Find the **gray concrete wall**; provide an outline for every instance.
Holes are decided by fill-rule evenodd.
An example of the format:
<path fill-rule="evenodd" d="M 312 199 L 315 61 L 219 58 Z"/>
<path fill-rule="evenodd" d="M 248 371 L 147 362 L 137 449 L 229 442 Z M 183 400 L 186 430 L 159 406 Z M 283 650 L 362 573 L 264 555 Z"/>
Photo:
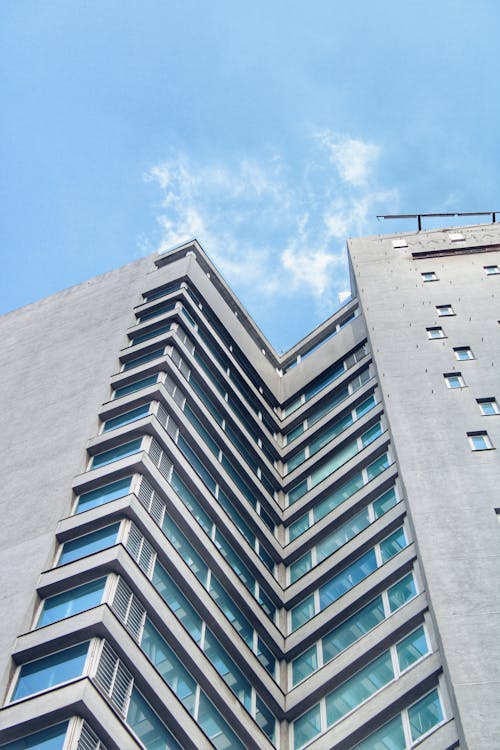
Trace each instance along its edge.
<path fill-rule="evenodd" d="M 500 263 L 499 250 L 416 259 L 412 253 L 432 252 L 500 243 L 500 226 L 491 225 L 454 230 L 463 232 L 466 240 L 451 243 L 447 230 L 405 235 L 409 248 L 394 249 L 391 236 L 350 240 L 349 247 L 358 289 L 408 501 L 409 511 L 448 677 L 459 712 L 462 729 L 461 747 L 471 750 L 489 750 L 500 745 L 500 704 L 497 692 L 500 679 L 500 528 L 494 509 L 499 506 L 498 483 L 500 472 L 500 416 L 481 416 L 476 398 L 495 396 L 500 402 L 499 345 L 500 276 L 487 276 L 482 266 Z M 496 450 L 472 452 L 465 433 L 474 430 L 487 430 Z M 455 390 L 447 389 L 442 373 L 460 370 L 468 387 Z M 456 361 L 452 347 L 471 346 L 476 359 L 463 362 Z M 425 327 L 442 325 L 447 338 L 429 341 Z M 453 304 L 454 317 L 437 317 L 436 305 Z M 423 282 L 421 272 L 436 271 L 439 281 Z"/>
<path fill-rule="evenodd" d="M 98 425 L 97 412 L 101 403 L 109 398 L 109 376 L 119 369 L 118 350 L 126 343 L 124 332 L 133 320 L 132 305 L 139 301 L 139 293 L 145 286 L 145 276 L 153 267 L 151 259 L 145 258 L 132 264 L 79 285 L 1 317 L 2 363 L 0 369 L 0 410 L 2 449 L 0 457 L 2 482 L 0 501 L 2 522 L 0 526 L 0 606 L 3 612 L 0 633 L 0 670 L 4 685 L 12 647 L 17 635 L 30 628 L 36 599 L 35 588 L 40 571 L 51 565 L 55 544 L 55 529 L 58 520 L 70 512 L 72 478 L 84 469 L 86 460 L 85 448 L 89 437 L 95 434 Z"/>

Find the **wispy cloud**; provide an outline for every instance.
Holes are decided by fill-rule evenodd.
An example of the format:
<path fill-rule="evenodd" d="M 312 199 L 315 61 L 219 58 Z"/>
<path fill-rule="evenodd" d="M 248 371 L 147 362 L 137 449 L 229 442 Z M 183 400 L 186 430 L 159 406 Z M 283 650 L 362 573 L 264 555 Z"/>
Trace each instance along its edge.
<path fill-rule="evenodd" d="M 382 150 L 378 145 L 327 130 L 318 132 L 307 142 L 302 164 L 288 163 L 279 151 L 265 157 L 206 162 L 197 161 L 181 153 L 175 153 L 166 161 L 151 168 L 145 178 L 156 183 L 162 194 L 158 222 L 161 229 L 161 251 L 196 237 L 229 282 L 250 308 L 272 298 L 279 301 L 299 295 L 313 300 L 318 315 L 327 316 L 336 306 L 338 293 L 348 287 L 345 253 L 345 240 L 348 235 L 366 233 L 368 225 L 378 209 L 397 203 L 397 191 L 379 188 L 376 166 Z"/>

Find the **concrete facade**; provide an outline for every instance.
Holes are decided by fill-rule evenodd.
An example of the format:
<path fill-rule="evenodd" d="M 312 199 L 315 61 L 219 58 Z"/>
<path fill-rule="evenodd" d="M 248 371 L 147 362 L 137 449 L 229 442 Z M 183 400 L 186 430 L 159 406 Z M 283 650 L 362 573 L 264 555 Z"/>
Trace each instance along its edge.
<path fill-rule="evenodd" d="M 6 358 L 2 368 L 3 479 L 0 580 L 2 595 L 0 746 L 14 749 L 42 747 L 45 732 L 59 733 L 51 748 L 187 748 L 313 750 L 383 747 L 435 749 L 495 747 L 500 735 L 495 709 L 495 619 L 498 615 L 498 532 L 494 483 L 499 468 L 496 450 L 472 451 L 467 434 L 487 431 L 492 446 L 499 446 L 500 415 L 482 415 L 477 399 L 498 397 L 497 277 L 483 267 L 499 264 L 500 231 L 493 226 L 463 229 L 464 240 L 452 241 L 445 231 L 405 236 L 407 247 L 395 248 L 391 237 L 352 240 L 353 299 L 285 355 L 278 356 L 195 241 L 164 255 L 146 258 L 0 318 Z M 85 643 L 85 664 L 72 673 L 65 654 Z M 443 374 L 461 371 L 468 387 L 448 389 Z M 457 361 L 453 348 L 470 346 L 475 360 Z M 440 325 L 448 338 L 429 339 L 426 329 Z M 455 314 L 438 318 L 436 306 L 452 305 Z M 431 271 L 439 280 L 424 282 L 421 274 Z M 99 583 L 99 599 L 84 599 Z"/>

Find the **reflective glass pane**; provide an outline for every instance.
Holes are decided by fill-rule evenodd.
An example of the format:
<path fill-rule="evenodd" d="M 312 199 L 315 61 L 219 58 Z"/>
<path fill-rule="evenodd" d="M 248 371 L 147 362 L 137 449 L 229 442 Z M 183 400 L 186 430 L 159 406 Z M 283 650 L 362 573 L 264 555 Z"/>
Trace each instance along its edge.
<path fill-rule="evenodd" d="M 160 348 L 152 351 L 147 354 L 141 356 L 136 358 L 127 360 L 124 365 L 123 370 L 125 371 L 132 368 L 162 356 L 164 352 L 164 348 Z"/>
<path fill-rule="evenodd" d="M 174 739 L 163 723 L 134 686 L 130 699 L 127 714 L 126 721 L 128 725 L 142 743 L 147 750 L 183 750 L 180 746 Z"/>
<path fill-rule="evenodd" d="M 423 626 L 421 626 L 407 637 L 397 644 L 397 653 L 400 670 L 402 671 L 410 666 L 428 652 L 428 646 Z"/>
<path fill-rule="evenodd" d="M 403 528 L 400 528 L 387 538 L 380 542 L 380 549 L 383 562 L 388 560 L 404 548 L 407 544 Z"/>
<path fill-rule="evenodd" d="M 118 398 L 153 384 L 157 382 L 157 374 L 138 380 L 125 386 L 123 386 L 114 390 L 114 398 Z"/>
<path fill-rule="evenodd" d="M 382 428 L 380 423 L 377 423 L 371 428 L 362 435 L 361 438 L 363 446 L 365 447 L 375 440 L 382 432 Z"/>
<path fill-rule="evenodd" d="M 317 651 L 316 646 L 313 646 L 298 657 L 292 662 L 292 680 L 294 685 L 304 679 L 317 669 L 318 667 Z"/>
<path fill-rule="evenodd" d="M 335 451 L 333 455 L 319 468 L 311 473 L 311 486 L 314 487 L 334 472 L 351 458 L 358 452 L 358 449 L 356 441 L 351 441 Z"/>
<path fill-rule="evenodd" d="M 142 438 L 137 439 L 120 445 L 114 448 L 95 455 L 92 457 L 91 466 L 94 468 L 105 465 L 120 459 L 121 458 L 131 455 L 141 450 L 141 446 Z"/>
<path fill-rule="evenodd" d="M 210 631 L 206 629 L 204 645 L 203 649 L 209 660 L 230 688 L 247 710 L 251 711 L 252 693 L 251 685 L 238 668 Z"/>
<path fill-rule="evenodd" d="M 321 562 L 368 526 L 370 521 L 368 508 L 365 508 L 334 532 L 330 534 L 317 544 L 317 563 Z"/>
<path fill-rule="evenodd" d="M 308 711 L 293 723 L 294 746 L 294 750 L 296 750 L 314 738 L 321 730 L 320 708 L 318 704 Z"/>
<path fill-rule="evenodd" d="M 179 699 L 190 713 L 194 712 L 196 682 L 174 653 L 170 647 L 152 624 L 148 617 L 145 622 L 141 640 L 141 648 Z"/>
<path fill-rule="evenodd" d="M 443 713 L 437 689 L 431 692 L 411 707 L 408 711 L 412 740 L 416 740 L 443 720 Z"/>
<path fill-rule="evenodd" d="M 307 491 L 307 480 L 304 480 L 291 489 L 288 493 L 288 498 L 289 504 L 293 504 L 304 495 Z"/>
<path fill-rule="evenodd" d="M 152 583 L 169 607 L 196 642 L 200 642 L 201 632 L 202 620 L 186 598 L 172 580 L 164 568 L 157 561 L 153 573 Z"/>
<path fill-rule="evenodd" d="M 104 422 L 103 432 L 107 432 L 116 429 L 121 426 L 132 422 L 148 414 L 149 412 L 150 404 L 146 403 L 136 408 L 123 413 L 113 418 L 109 419 Z"/>
<path fill-rule="evenodd" d="M 349 590 L 375 570 L 377 566 L 374 550 L 369 550 L 366 554 L 359 558 L 330 581 L 320 587 L 319 591 L 320 599 L 320 609 L 322 610 Z"/>
<path fill-rule="evenodd" d="M 385 618 L 382 597 L 378 597 L 362 609 L 328 634 L 324 636 L 322 640 L 323 654 L 323 662 L 325 663 L 332 659 L 338 654 L 376 626 L 380 622 Z"/>
<path fill-rule="evenodd" d="M 378 518 L 388 511 L 392 507 L 396 504 L 397 501 L 394 488 L 392 488 L 374 501 L 373 505 L 375 516 Z"/>
<path fill-rule="evenodd" d="M 65 618 L 98 605 L 101 603 L 106 582 L 106 578 L 101 578 L 45 599 L 42 611 L 38 622 L 37 627 L 41 627 Z"/>
<path fill-rule="evenodd" d="M 290 576 L 290 582 L 292 583 L 297 580 L 312 568 L 312 561 L 311 552 L 308 553 L 293 563 L 289 566 Z"/>
<path fill-rule="evenodd" d="M 116 544 L 120 523 L 116 523 L 64 543 L 61 554 L 58 561 L 58 566 L 62 565 L 109 547 Z"/>
<path fill-rule="evenodd" d="M 212 574 L 209 592 L 212 598 L 218 605 L 236 630 L 247 644 L 252 648 L 253 638 L 253 628 L 244 616 L 239 610 L 233 600 L 225 591 L 216 578 Z"/>
<path fill-rule="evenodd" d="M 372 734 L 362 742 L 355 746 L 354 750 L 405 750 L 406 744 L 402 723 L 401 716 L 397 715 L 394 719 Z"/>
<path fill-rule="evenodd" d="M 2 750 L 62 750 L 65 740 L 68 722 L 64 722 L 35 733 L 19 739 L 2 746 Z"/>
<path fill-rule="evenodd" d="M 389 604 L 391 612 L 395 611 L 416 595 L 416 588 L 412 573 L 411 573 L 388 589 L 388 594 Z"/>
<path fill-rule="evenodd" d="M 388 650 L 377 659 L 331 693 L 326 697 L 327 723 L 329 727 L 347 713 L 357 706 L 390 681 L 394 676 L 390 654 Z"/>
<path fill-rule="evenodd" d="M 315 522 L 324 517 L 328 512 L 337 507 L 350 497 L 363 486 L 363 478 L 361 472 L 360 472 L 355 475 L 345 482 L 332 493 L 330 494 L 313 509 Z"/>
<path fill-rule="evenodd" d="M 91 508 L 96 507 L 129 494 L 132 477 L 125 478 L 85 493 L 79 496 L 76 513 L 80 513 Z"/>
<path fill-rule="evenodd" d="M 198 715 L 197 719 L 200 726 L 218 750 L 245 750 L 245 746 L 241 743 L 225 721 L 216 710 L 212 704 L 202 691 L 200 691 L 200 697 Z"/>
<path fill-rule="evenodd" d="M 256 711 L 255 720 L 264 733 L 274 745 L 275 743 L 276 719 L 275 717 L 263 701 L 257 696 L 256 699 Z"/>
<path fill-rule="evenodd" d="M 88 641 L 23 665 L 20 671 L 15 691 L 12 700 L 17 700 L 76 678 L 82 675 L 88 650 L 89 643 Z"/>
<path fill-rule="evenodd" d="M 314 601 L 314 596 L 312 595 L 306 599 L 291 610 L 291 621 L 292 631 L 298 628 L 314 616 L 315 612 Z"/>
<path fill-rule="evenodd" d="M 309 520 L 308 514 L 304 515 L 290 525 L 288 531 L 289 541 L 292 541 L 306 531 L 309 527 Z"/>

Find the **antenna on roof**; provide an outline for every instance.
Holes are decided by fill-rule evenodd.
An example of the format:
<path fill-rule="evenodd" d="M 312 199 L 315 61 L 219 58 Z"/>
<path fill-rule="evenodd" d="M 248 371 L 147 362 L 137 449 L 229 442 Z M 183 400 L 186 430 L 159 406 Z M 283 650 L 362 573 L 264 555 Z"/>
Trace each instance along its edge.
<path fill-rule="evenodd" d="M 422 217 L 445 217 L 490 216 L 492 223 L 496 223 L 497 219 L 496 217 L 500 212 L 500 211 L 489 211 L 485 212 L 464 212 L 442 213 L 425 213 L 411 214 L 389 215 L 377 215 L 377 220 L 396 219 L 407 219 L 416 218 L 419 232 L 422 228 Z"/>

